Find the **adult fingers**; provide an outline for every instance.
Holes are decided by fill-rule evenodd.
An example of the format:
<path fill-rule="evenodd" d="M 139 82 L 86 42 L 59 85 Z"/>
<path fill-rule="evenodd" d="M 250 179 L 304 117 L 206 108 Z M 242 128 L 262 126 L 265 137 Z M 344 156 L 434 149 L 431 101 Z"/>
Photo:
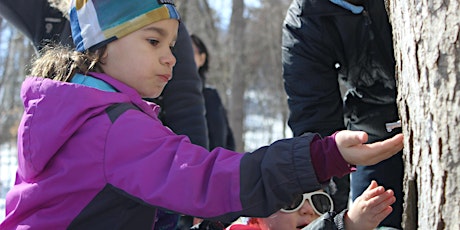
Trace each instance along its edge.
<path fill-rule="evenodd" d="M 362 144 L 368 141 L 368 137 L 367 133 L 362 131 L 357 131 L 343 130 L 341 131 L 336 133 L 336 137 L 335 138 L 338 146 L 340 146 L 346 148 Z"/>
<path fill-rule="evenodd" d="M 370 164 L 374 164 L 386 159 L 394 155 L 400 151 L 403 147 L 403 136 L 402 134 L 398 134 L 390 138 L 383 141 L 377 142 L 371 144 L 367 144 L 364 146 L 366 146 L 369 158 L 367 163 Z"/>
<path fill-rule="evenodd" d="M 403 134 L 398 134 L 393 137 L 383 141 L 377 142 L 370 144 L 359 144 L 360 137 L 347 136 L 348 137 L 341 140 L 345 142 L 337 142 L 337 145 L 344 158 L 348 163 L 358 165 L 372 165 L 377 163 L 392 156 L 401 150 L 403 146 Z M 345 144 L 355 143 L 355 145 L 349 146 Z"/>

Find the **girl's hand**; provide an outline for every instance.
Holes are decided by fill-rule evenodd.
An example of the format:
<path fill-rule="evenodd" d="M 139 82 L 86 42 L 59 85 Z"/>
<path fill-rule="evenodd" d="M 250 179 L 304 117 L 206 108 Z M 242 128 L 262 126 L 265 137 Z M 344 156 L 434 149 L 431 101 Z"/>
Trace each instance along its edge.
<path fill-rule="evenodd" d="M 336 133 L 335 139 L 337 146 L 343 157 L 349 164 L 356 165 L 371 165 L 375 164 L 392 156 L 399 152 L 403 147 L 403 134 L 398 134 L 391 138 L 387 139 L 383 141 L 377 142 L 370 144 L 365 144 L 368 139 L 367 133 L 360 131 L 353 131 L 346 130 Z"/>
<path fill-rule="evenodd" d="M 368 188 L 364 191 L 362 195 L 357 198 L 353 203 L 348 211 L 345 216 L 345 229 L 349 230 L 353 230 L 355 229 L 360 230 L 373 229 L 377 227 L 381 221 L 389 215 L 393 210 L 391 206 L 396 200 L 393 190 L 385 190 L 382 186 L 378 186 L 376 181 L 372 181 Z"/>

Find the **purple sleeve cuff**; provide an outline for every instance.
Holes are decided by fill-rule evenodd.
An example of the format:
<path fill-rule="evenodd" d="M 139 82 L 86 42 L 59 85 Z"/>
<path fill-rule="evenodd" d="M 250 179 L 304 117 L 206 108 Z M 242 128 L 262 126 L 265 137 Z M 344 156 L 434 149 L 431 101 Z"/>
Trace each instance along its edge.
<path fill-rule="evenodd" d="M 312 163 L 316 173 L 318 181 L 321 183 L 327 182 L 330 178 L 334 176 L 338 177 L 342 177 L 347 174 L 356 171 L 355 166 L 349 164 L 345 161 L 337 147 L 335 140 L 336 132 L 332 135 L 326 137 L 322 139 L 316 135 L 311 143 L 310 148 Z"/>

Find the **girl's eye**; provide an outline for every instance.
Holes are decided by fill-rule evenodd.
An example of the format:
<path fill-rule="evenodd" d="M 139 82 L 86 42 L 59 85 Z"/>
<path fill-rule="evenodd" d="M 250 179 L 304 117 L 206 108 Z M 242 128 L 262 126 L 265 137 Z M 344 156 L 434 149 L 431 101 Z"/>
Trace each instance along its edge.
<path fill-rule="evenodd" d="M 175 49 L 176 41 L 175 41 L 171 43 L 170 44 L 170 50 L 173 52 Z"/>
<path fill-rule="evenodd" d="M 148 39 L 148 41 L 151 45 L 155 46 L 159 44 L 159 41 L 154 39 Z"/>

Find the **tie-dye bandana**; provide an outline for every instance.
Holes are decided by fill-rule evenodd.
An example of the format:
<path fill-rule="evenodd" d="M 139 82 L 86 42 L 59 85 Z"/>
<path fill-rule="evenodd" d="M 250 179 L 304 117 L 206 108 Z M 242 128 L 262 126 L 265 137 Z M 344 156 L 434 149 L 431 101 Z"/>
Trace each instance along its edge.
<path fill-rule="evenodd" d="M 72 0 L 70 12 L 70 20 L 73 38 L 77 51 L 82 52 L 90 48 L 97 48 L 114 40 L 120 38 L 154 22 L 166 19 L 175 19 L 179 20 L 179 15 L 174 5 L 174 0 Z"/>

